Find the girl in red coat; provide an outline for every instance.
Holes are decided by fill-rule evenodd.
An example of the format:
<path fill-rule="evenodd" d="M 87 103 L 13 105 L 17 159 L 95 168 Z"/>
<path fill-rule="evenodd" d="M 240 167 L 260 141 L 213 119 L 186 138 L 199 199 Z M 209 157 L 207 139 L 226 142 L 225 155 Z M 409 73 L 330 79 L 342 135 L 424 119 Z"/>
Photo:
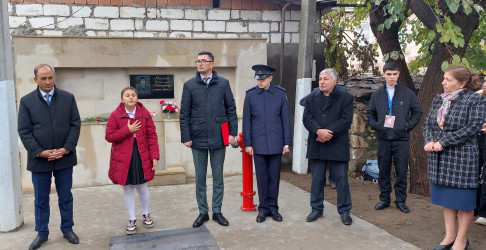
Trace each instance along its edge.
<path fill-rule="evenodd" d="M 149 203 L 149 195 L 147 186 L 147 182 L 153 179 L 155 170 L 159 157 L 159 151 L 156 130 L 151 116 L 148 110 L 139 102 L 136 90 L 130 86 L 121 91 L 121 103 L 111 114 L 107 124 L 105 139 L 112 144 L 109 174 L 109 178 L 115 183 L 123 186 L 125 203 L 129 217 L 129 222 L 125 232 L 128 234 L 136 234 L 136 228 L 134 190 L 136 189 L 138 193 L 142 207 L 143 225 L 147 228 L 151 228 L 155 225 L 148 211 Z"/>

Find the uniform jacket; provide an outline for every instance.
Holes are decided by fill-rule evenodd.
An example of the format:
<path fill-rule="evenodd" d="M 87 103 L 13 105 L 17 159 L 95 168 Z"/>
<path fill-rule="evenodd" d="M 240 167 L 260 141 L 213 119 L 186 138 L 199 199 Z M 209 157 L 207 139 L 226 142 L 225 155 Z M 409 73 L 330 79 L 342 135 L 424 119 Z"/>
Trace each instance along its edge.
<path fill-rule="evenodd" d="M 443 150 L 439 152 L 428 152 L 428 178 L 431 183 L 446 186 L 460 188 L 477 188 L 479 183 L 479 152 L 476 137 L 480 131 L 486 117 L 486 109 L 485 98 L 470 91 L 463 91 L 452 103 L 444 122 L 444 130 L 440 129 L 436 121 L 437 112 L 442 104 L 442 98 L 439 94 L 434 98 L 431 108 L 423 124 L 423 132 L 425 144 L 429 142 L 438 142 L 442 145 Z"/>
<path fill-rule="evenodd" d="M 46 172 L 71 167 L 77 164 L 76 148 L 80 132 L 80 117 L 74 96 L 70 93 L 56 87 L 51 100 L 50 108 L 38 88 L 30 93 L 21 98 L 19 107 L 18 124 L 18 132 L 21 140 L 27 152 L 27 170 L 34 172 Z M 70 152 L 61 158 L 53 161 L 49 161 L 45 158 L 36 157 L 44 150 L 56 149 L 65 148 Z"/>
<path fill-rule="evenodd" d="M 154 178 L 153 164 L 152 159 L 159 159 L 159 150 L 156 131 L 151 115 L 141 102 L 136 103 L 135 119 L 131 119 L 126 112 L 123 102 L 112 112 L 107 123 L 105 139 L 112 144 L 109 174 L 109 178 L 116 184 L 125 185 L 133 151 L 134 136 L 127 125 L 129 119 L 132 125 L 137 119 L 141 124 L 140 129 L 135 132 L 136 136 L 137 144 L 142 162 L 145 178 L 147 182 Z"/>
<path fill-rule="evenodd" d="M 243 142 L 245 147 L 249 146 L 253 147 L 254 153 L 266 155 L 275 154 L 282 154 L 284 145 L 292 146 L 292 139 L 290 117 L 289 107 L 285 92 L 286 90 L 271 83 L 267 91 L 256 86 L 247 90 L 243 110 Z"/>
<path fill-rule="evenodd" d="M 308 140 L 307 153 L 306 158 L 311 159 L 341 161 L 349 161 L 349 135 L 348 131 L 351 125 L 353 116 L 353 96 L 342 89 L 335 88 L 330 94 L 326 103 L 322 92 L 312 92 L 306 96 L 304 113 L 303 118 L 303 124 L 309 132 Z M 331 140 L 323 143 L 316 141 L 317 137 L 316 131 L 319 129 L 327 129 L 333 131 L 333 136 Z"/>
<path fill-rule="evenodd" d="M 217 75 L 216 71 L 213 71 L 210 83 L 206 85 L 198 72 L 195 77 L 184 83 L 181 104 L 180 122 L 181 138 L 181 142 L 185 142 L 192 141 L 192 148 L 204 149 L 208 149 L 212 150 L 224 147 L 221 129 L 222 123 L 228 121 L 230 135 L 236 136 L 238 129 L 235 101 L 228 80 Z"/>
<path fill-rule="evenodd" d="M 372 129 L 376 130 L 376 138 L 382 140 L 409 140 L 409 133 L 420 121 L 421 115 L 423 113 L 415 93 L 410 89 L 398 83 L 395 86 L 395 90 L 392 102 L 392 115 L 395 116 L 394 128 L 385 128 L 384 126 L 385 116 L 389 114 L 388 97 L 386 87 L 386 83 L 382 84 L 384 85 L 374 92 L 371 97 L 367 113 L 368 123 Z"/>

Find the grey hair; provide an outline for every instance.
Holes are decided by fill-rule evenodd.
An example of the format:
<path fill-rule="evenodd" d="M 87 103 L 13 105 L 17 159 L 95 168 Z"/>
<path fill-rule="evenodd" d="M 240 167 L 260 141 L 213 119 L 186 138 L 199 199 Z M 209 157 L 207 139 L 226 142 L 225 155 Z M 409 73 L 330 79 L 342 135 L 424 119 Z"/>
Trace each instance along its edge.
<path fill-rule="evenodd" d="M 338 76 L 337 72 L 333 69 L 332 68 L 328 68 L 323 70 L 318 74 L 320 75 L 326 73 L 330 75 L 333 79 L 333 80 L 337 81 L 338 77 Z"/>

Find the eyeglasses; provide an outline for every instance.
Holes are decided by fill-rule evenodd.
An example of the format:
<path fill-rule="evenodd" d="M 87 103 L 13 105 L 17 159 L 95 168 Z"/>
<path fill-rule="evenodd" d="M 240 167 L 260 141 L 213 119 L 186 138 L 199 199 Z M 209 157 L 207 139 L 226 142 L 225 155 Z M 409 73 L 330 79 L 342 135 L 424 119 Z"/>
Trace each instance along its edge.
<path fill-rule="evenodd" d="M 209 61 L 202 59 L 204 60 L 196 60 L 195 62 L 196 64 L 200 64 L 203 63 L 201 64 L 212 62 L 214 61 Z"/>

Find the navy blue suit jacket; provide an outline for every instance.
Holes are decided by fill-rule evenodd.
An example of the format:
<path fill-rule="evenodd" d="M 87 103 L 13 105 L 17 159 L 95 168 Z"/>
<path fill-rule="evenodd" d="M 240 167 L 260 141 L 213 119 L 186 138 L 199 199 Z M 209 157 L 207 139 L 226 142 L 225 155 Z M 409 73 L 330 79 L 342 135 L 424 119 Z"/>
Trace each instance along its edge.
<path fill-rule="evenodd" d="M 261 154 L 265 155 L 276 154 L 281 154 L 283 150 L 284 145 L 292 146 L 292 139 L 290 117 L 289 107 L 285 92 L 286 90 L 271 83 L 268 90 L 261 89 L 256 86 L 247 90 L 243 110 L 243 142 L 245 147 L 252 146 L 255 154 Z"/>

